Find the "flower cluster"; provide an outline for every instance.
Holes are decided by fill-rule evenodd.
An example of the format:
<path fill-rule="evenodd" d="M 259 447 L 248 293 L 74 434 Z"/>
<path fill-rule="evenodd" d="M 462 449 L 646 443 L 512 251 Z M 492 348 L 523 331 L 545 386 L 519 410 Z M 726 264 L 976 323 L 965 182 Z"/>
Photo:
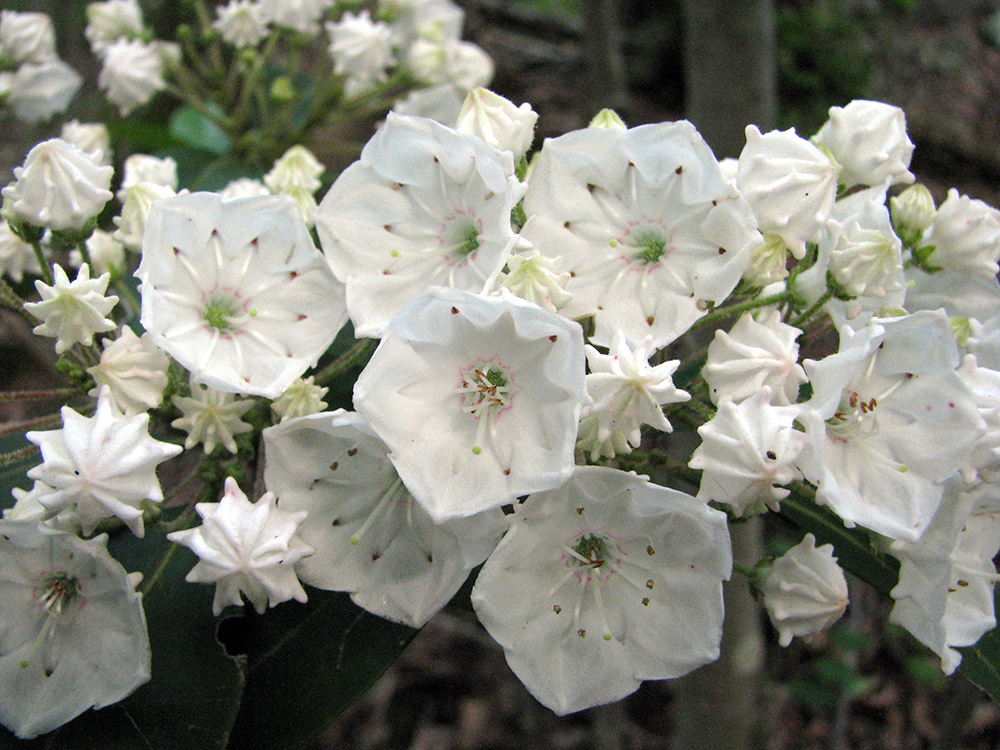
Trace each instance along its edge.
<path fill-rule="evenodd" d="M 345 592 L 358 608 L 418 628 L 449 603 L 478 567 L 471 605 L 515 673 L 541 703 L 561 715 L 623 698 L 645 681 L 677 677 L 719 657 L 723 584 L 734 570 L 727 521 L 823 504 L 844 523 L 823 526 L 833 539 L 863 536 L 900 562 L 892 617 L 938 654 L 947 673 L 994 622 L 992 559 L 1000 546 L 1000 282 L 1000 211 L 952 190 L 940 203 L 915 181 L 902 110 L 861 100 L 838 109 L 812 138 L 748 126 L 746 148 L 727 170 L 688 121 L 627 127 L 607 110 L 589 127 L 546 140 L 530 159 L 537 114 L 484 89 L 493 68 L 481 50 L 461 40 L 462 12 L 448 0 L 382 3 L 356 13 L 326 1 L 229 0 L 173 44 L 153 39 L 136 0 L 106 0 L 89 4 L 86 36 L 101 61 L 100 86 L 124 116 L 166 89 L 189 103 L 197 91 L 205 128 L 217 106 L 220 150 L 265 156 L 258 169 L 194 188 L 178 158 L 133 153 L 115 178 L 108 130 L 75 122 L 31 150 L 4 195 L 0 273 L 35 296 L 25 300 L 3 280 L 0 298 L 54 348 L 66 381 L 60 413 L 26 423 L 25 474 L 33 490 L 16 489 L 0 530 L 0 721 L 25 739 L 55 729 L 85 710 L 119 701 L 150 677 L 150 650 L 138 581 L 110 556 L 104 534 L 145 551 L 157 540 L 171 550 L 149 582 L 152 591 L 180 545 L 187 548 L 186 582 L 215 587 L 211 613 L 251 627 L 308 604 L 316 589 Z M 799 543 L 752 575 L 782 644 L 829 627 L 850 605 L 836 545 L 816 545 L 808 510 Z M 318 106 L 395 106 L 350 166 L 333 165 L 298 142 L 331 111 L 297 111 L 299 79 L 277 74 L 242 111 L 242 83 L 261 79 L 275 49 L 290 58 L 325 33 L 333 75 L 306 98 Z M 41 64 L 51 48 L 51 28 L 33 14 L 0 15 L 0 66 Z M 198 56 L 201 75 L 231 62 L 230 99 L 204 88 L 185 63 Z M 248 122 L 275 116 L 271 122 L 301 122 L 290 143 Z M 692 354 L 685 333 L 715 329 L 705 348 Z M 426 86 L 403 100 L 404 82 Z"/>

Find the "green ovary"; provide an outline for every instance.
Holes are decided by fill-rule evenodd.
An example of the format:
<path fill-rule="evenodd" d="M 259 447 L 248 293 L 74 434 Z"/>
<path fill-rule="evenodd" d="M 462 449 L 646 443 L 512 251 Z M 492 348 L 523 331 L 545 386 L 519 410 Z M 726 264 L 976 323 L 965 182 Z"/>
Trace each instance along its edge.
<path fill-rule="evenodd" d="M 667 244 L 665 238 L 657 232 L 645 232 L 636 237 L 636 245 L 641 249 L 633 258 L 642 263 L 648 265 L 658 263 L 667 250 Z"/>

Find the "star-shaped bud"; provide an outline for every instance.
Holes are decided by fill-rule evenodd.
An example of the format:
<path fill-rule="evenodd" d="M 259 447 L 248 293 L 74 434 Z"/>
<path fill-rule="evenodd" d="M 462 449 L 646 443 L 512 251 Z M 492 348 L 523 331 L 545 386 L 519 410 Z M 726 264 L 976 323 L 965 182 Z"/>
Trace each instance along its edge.
<path fill-rule="evenodd" d="M 254 399 L 238 399 L 232 394 L 218 391 L 203 384 L 191 381 L 191 396 L 174 396 L 172 400 L 175 406 L 182 411 L 182 416 L 172 421 L 171 426 L 188 432 L 184 448 L 189 449 L 201 443 L 206 454 L 210 454 L 220 442 L 231 454 L 238 451 L 235 436 L 252 430 L 252 426 L 239 418 L 255 405 Z"/>
<path fill-rule="evenodd" d="M 75 280 L 71 282 L 64 269 L 56 263 L 53 267 L 54 284 L 50 286 L 39 280 L 34 283 L 42 299 L 38 302 L 25 304 L 25 309 L 44 322 L 32 330 L 35 334 L 57 338 L 56 352 L 61 354 L 78 342 L 89 347 L 93 342 L 94 334 L 114 330 L 117 326 L 113 321 L 106 317 L 118 302 L 118 297 L 113 295 L 104 296 L 111 276 L 107 273 L 91 280 L 89 265 L 82 264 Z"/>

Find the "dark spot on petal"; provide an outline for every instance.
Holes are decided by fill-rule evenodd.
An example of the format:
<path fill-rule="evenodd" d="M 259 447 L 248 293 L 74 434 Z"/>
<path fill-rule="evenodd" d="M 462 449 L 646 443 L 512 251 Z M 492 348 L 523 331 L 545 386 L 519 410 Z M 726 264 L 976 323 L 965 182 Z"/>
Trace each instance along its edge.
<path fill-rule="evenodd" d="M 565 221 L 564 224 L 564 228 L 569 229 L 571 224 L 570 221 Z"/>
<path fill-rule="evenodd" d="M 553 608 L 554 613 L 559 614 L 561 613 L 562 609 L 559 605 L 554 605 Z"/>
<path fill-rule="evenodd" d="M 651 556 L 655 554 L 655 552 L 654 548 L 650 545 L 648 545 L 646 549 L 647 554 Z"/>
<path fill-rule="evenodd" d="M 549 335 L 549 340 L 554 343 L 557 341 L 558 337 L 557 335 L 551 335 L 550 337 Z"/>
<path fill-rule="evenodd" d="M 646 318 L 646 322 L 648 326 L 652 326 L 653 325 L 655 320 L 654 316 L 650 316 Z"/>
<path fill-rule="evenodd" d="M 505 476 L 509 476 L 511 472 L 511 469 L 509 468 L 505 468 L 503 471 L 503 472 Z"/>
<path fill-rule="evenodd" d="M 579 514 L 577 515 L 582 515 L 584 512 L 584 507 L 578 507 L 577 506 L 576 511 Z"/>
<path fill-rule="evenodd" d="M 723 255 L 726 253 L 726 249 L 721 247 L 718 248 L 718 253 L 719 255 Z"/>
<path fill-rule="evenodd" d="M 381 554 L 377 552 L 373 553 L 372 552 L 371 558 L 373 562 L 378 560 L 381 556 Z"/>
<path fill-rule="evenodd" d="M 385 231 L 390 232 L 392 231 L 392 225 L 390 224 L 385 224 L 384 227 Z"/>
<path fill-rule="evenodd" d="M 766 454 L 767 458 L 771 460 L 776 460 L 777 457 L 775 452 L 770 450 L 766 452 Z"/>
<path fill-rule="evenodd" d="M 643 596 L 642 601 L 643 606 L 648 606 L 650 602 L 650 600 L 648 597 L 644 597 Z"/>
<path fill-rule="evenodd" d="M 654 588 L 654 583 L 653 579 L 648 579 L 646 582 L 646 587 L 651 590 Z"/>
<path fill-rule="evenodd" d="M 451 313 L 454 314 L 458 314 L 459 312 L 459 310 L 455 307 L 453 306 L 451 309 Z"/>
<path fill-rule="evenodd" d="M 335 461 L 331 463 L 330 468 L 331 471 L 335 471 L 337 470 L 339 466 L 339 462 Z"/>
<path fill-rule="evenodd" d="M 592 193 L 595 191 L 596 187 L 594 184 L 587 183 L 587 187 L 588 191 Z"/>
<path fill-rule="evenodd" d="M 586 633 L 585 629 L 580 628 L 577 632 L 577 635 L 582 638 L 586 637 Z"/>
<path fill-rule="evenodd" d="M 682 166 L 678 166 L 675 171 L 675 174 L 679 175 L 683 173 L 683 168 Z"/>
<path fill-rule="evenodd" d="M 961 579 L 960 579 L 958 580 L 957 581 L 957 585 L 961 587 L 965 587 L 969 586 L 969 582 L 965 580 Z"/>
<path fill-rule="evenodd" d="M 352 457 L 357 454 L 358 450 L 357 446 L 347 450 L 347 455 Z"/>
<path fill-rule="evenodd" d="M 331 526 L 334 527 L 341 525 L 341 521 L 339 518 L 336 518 L 331 522 Z"/>

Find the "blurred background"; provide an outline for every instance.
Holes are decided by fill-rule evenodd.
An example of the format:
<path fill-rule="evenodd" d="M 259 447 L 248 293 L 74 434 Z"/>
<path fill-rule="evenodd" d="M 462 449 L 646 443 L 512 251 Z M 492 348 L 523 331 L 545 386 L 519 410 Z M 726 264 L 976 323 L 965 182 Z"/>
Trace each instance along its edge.
<path fill-rule="evenodd" d="M 940 202 L 949 187 L 1000 206 L 1000 2 L 988 0 L 456 0 L 466 11 L 466 37 L 482 46 L 497 62 L 493 89 L 518 104 L 528 101 L 540 115 L 536 142 L 582 127 L 604 106 L 616 109 L 628 125 L 690 118 L 721 157 L 738 157 L 746 123 L 756 123 L 763 130 L 792 127 L 807 138 L 826 120 L 828 108 L 859 98 L 876 99 L 903 107 L 916 148 L 912 169 Z M 849 614 L 827 634 L 782 649 L 738 577 L 731 586 L 729 650 L 720 664 L 678 681 L 647 683 L 625 702 L 560 718 L 538 705 L 506 667 L 502 652 L 459 601 L 429 623 L 367 697 L 343 714 L 309 749 L 446 750 L 633 750 L 883 748 L 894 750 L 1000 749 L 1000 709 L 958 675 L 946 679 L 937 660 L 900 629 L 887 624 L 889 604 L 859 582 L 852 582 Z M 100 120 L 110 110 L 96 90 L 97 65 L 83 36 L 85 3 L 60 0 L 2 0 L 0 8 L 49 12 L 56 24 L 60 55 L 88 80 L 66 118 Z M 0 317 L 0 391 L 37 387 L 38 363 L 55 356 L 7 317 Z M 6 117 L 0 142 L 0 184 L 6 184 L 32 144 L 58 133 L 59 123 L 26 125 Z M 759 553 L 779 551 L 792 536 L 738 528 L 738 558 L 752 565 Z M 174 104 L 164 96 L 134 115 L 119 160 L 142 145 L 144 122 L 154 122 Z M 142 0 L 145 15 L 167 39 L 187 4 L 170 0 Z M 310 145 L 327 164 L 335 158 L 318 143 Z M 29 415 L 6 412 L 0 419 L 17 420 Z"/>

